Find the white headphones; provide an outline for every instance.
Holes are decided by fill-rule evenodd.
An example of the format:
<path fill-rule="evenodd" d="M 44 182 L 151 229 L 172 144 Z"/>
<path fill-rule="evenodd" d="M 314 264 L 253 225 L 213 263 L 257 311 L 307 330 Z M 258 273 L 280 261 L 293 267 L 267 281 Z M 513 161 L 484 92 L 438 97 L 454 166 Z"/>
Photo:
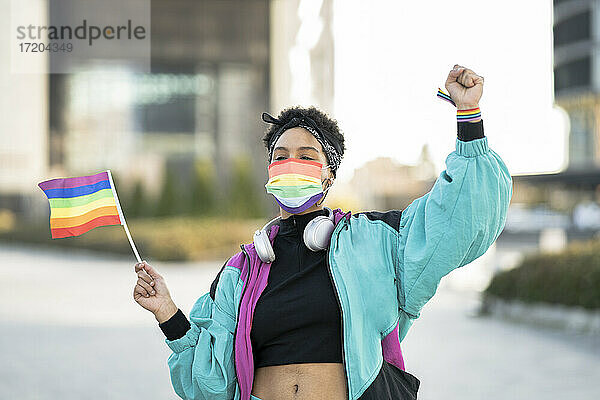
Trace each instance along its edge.
<path fill-rule="evenodd" d="M 324 207 L 327 213 L 327 216 L 320 215 L 312 219 L 305 227 L 303 235 L 303 240 L 306 246 L 312 251 L 319 251 L 327 248 L 333 231 L 335 226 L 334 221 L 334 213 L 330 208 Z M 254 231 L 254 247 L 259 257 L 263 262 L 270 263 L 275 260 L 275 255 L 268 235 L 270 228 L 280 220 L 281 215 L 268 222 L 261 230 Z"/>

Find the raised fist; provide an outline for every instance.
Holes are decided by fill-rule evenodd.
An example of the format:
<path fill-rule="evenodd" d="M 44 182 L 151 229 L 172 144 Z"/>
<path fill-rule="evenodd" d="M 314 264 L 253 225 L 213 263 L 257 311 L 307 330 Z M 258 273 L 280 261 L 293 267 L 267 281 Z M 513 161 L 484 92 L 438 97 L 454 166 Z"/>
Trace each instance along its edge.
<path fill-rule="evenodd" d="M 445 86 L 450 96 L 456 105 L 458 109 L 470 109 L 479 107 L 479 101 L 482 95 L 484 78 L 476 74 L 472 70 L 459 65 L 455 64 L 453 69 L 449 73 L 446 81 Z"/>

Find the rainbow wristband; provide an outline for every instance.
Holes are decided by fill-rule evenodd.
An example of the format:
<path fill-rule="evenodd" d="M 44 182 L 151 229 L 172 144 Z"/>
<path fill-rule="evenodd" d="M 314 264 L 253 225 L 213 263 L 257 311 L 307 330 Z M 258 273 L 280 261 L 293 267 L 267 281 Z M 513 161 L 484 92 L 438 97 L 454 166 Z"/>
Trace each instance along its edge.
<path fill-rule="evenodd" d="M 457 121 L 460 122 L 476 122 L 480 120 L 481 120 L 481 112 L 479 107 L 474 108 L 462 110 L 457 110 Z"/>
<path fill-rule="evenodd" d="M 479 107 L 475 108 L 462 110 L 457 110 L 457 122 L 478 122 L 481 118 L 481 112 Z M 443 100 L 447 101 L 455 106 L 457 105 L 455 103 L 449 95 L 445 93 L 438 87 L 437 97 Z"/>

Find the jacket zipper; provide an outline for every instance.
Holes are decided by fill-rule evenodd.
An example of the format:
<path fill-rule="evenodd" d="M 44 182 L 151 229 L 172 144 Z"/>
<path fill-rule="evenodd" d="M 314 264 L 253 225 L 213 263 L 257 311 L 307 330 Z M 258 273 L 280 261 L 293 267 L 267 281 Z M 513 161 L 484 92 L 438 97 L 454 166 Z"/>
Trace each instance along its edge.
<path fill-rule="evenodd" d="M 345 357 L 344 334 L 344 322 L 343 311 L 342 306 L 337 287 L 334 280 L 333 275 L 329 261 L 330 248 L 327 248 L 326 259 L 327 268 L 336 296 L 341 317 L 341 333 L 342 355 L 342 360 L 346 377 L 347 389 L 348 394 L 348 398 L 350 398 L 350 389 L 349 374 L 347 368 Z M 340 233 L 339 229 L 336 235 L 336 241 Z M 345 216 L 341 218 L 345 219 Z M 343 222 L 346 223 L 346 221 Z"/>
<path fill-rule="evenodd" d="M 248 264 L 247 276 L 238 306 L 238 310 L 236 320 L 236 326 L 234 330 L 233 352 L 234 360 L 234 365 L 236 374 L 236 378 L 238 382 L 238 387 L 240 382 L 237 365 L 236 360 L 236 343 L 237 329 L 239 325 L 240 307 L 247 287 L 249 283 L 248 281 L 250 274 L 250 260 L 248 255 L 242 243 L 240 247 L 243 253 Z"/>
<path fill-rule="evenodd" d="M 304 253 L 304 249 L 303 234 L 298 231 L 297 226 L 295 215 L 292 217 L 296 233 L 299 237 L 297 237 L 296 253 L 296 257 L 299 261 L 298 266 L 298 270 L 297 272 L 301 271 L 301 270 L 303 263 L 303 259 L 301 258 Z"/>

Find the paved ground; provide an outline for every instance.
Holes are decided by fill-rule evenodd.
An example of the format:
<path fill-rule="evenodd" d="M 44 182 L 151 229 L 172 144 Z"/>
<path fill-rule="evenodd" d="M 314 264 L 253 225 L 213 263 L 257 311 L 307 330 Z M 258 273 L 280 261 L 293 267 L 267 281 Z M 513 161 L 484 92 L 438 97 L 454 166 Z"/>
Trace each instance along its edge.
<path fill-rule="evenodd" d="M 420 400 L 447 399 L 467 399 L 506 400 L 510 399 L 579 400 L 597 399 L 600 392 L 600 337 L 591 337 L 504 321 L 491 317 L 476 317 L 473 311 L 477 309 L 477 298 L 472 293 L 441 290 L 425 308 L 403 343 L 407 370 L 421 379 Z"/>
<path fill-rule="evenodd" d="M 0 363 L 0 399 L 138 399 L 177 399 L 170 385 L 166 360 L 170 352 L 153 316 L 138 306 L 131 297 L 136 276 L 133 270 L 134 258 L 109 258 L 82 252 L 49 252 L 27 247 L 0 247 L 0 353 L 4 362 Z M 600 339 L 518 325 L 494 319 L 469 316 L 477 305 L 473 291 L 464 291 L 465 285 L 444 285 L 409 333 L 403 345 L 408 370 L 421 379 L 420 400 L 452 399 L 472 400 L 539 399 L 593 399 L 600 393 Z M 196 299 L 206 292 L 222 261 L 190 265 L 159 263 L 154 265 L 165 276 L 176 303 L 187 313 Z"/>

